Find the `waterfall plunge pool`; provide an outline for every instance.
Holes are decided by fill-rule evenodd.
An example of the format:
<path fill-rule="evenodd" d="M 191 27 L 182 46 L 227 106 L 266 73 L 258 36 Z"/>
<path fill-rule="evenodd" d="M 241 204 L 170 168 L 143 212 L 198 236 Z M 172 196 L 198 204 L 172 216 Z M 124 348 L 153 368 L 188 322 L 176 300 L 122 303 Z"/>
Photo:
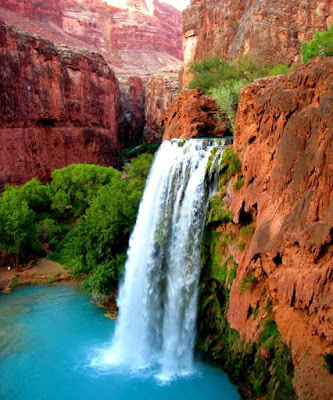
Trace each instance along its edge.
<path fill-rule="evenodd" d="M 169 400 L 215 398 L 223 400 L 235 400 L 240 399 L 237 389 L 228 379 L 227 375 L 222 371 L 195 360 L 193 376 L 179 377 L 164 384 L 155 378 L 159 368 L 135 371 L 100 364 L 99 355 L 110 346 L 114 332 L 115 322 L 103 317 L 103 310 L 91 305 L 90 299 L 72 286 L 64 285 L 52 287 L 27 287 L 19 289 L 8 295 L 0 295 L 0 400 L 89 400 L 93 399 L 138 400 Z"/>

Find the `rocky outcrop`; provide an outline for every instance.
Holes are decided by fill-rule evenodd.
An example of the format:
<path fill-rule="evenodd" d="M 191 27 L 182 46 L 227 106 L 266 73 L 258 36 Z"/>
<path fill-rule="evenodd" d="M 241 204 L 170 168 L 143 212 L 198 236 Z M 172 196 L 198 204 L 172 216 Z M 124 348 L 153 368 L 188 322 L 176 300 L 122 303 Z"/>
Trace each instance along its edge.
<path fill-rule="evenodd" d="M 182 59 L 182 22 L 181 13 L 173 7 L 155 0 L 47 0 L 41 0 L 37 2 L 33 0 L 16 0 L 9 2 L 5 0 L 0 0 L 0 16 L 6 22 L 14 22 L 15 26 L 31 33 L 38 33 L 44 37 L 56 43 L 60 41 L 66 43 L 80 44 L 103 53 L 118 75 L 129 77 L 136 76 L 146 79 L 155 71 L 166 66 L 175 59 Z"/>
<path fill-rule="evenodd" d="M 234 146 L 242 162 L 242 177 L 245 185 L 238 191 L 229 188 L 230 202 L 235 222 L 241 226 L 251 223 L 255 226 L 254 234 L 244 251 L 231 249 L 239 265 L 236 278 L 231 290 L 229 310 L 227 316 L 231 326 L 249 340 L 256 338 L 260 321 L 249 314 L 249 309 L 254 310 L 264 306 L 267 296 L 271 298 L 276 322 L 283 339 L 290 347 L 295 369 L 294 387 L 300 399 L 327 400 L 333 397 L 333 377 L 324 366 L 324 354 L 333 354 L 333 166 L 332 162 L 333 142 L 333 59 L 316 60 L 286 75 L 259 80 L 243 89 L 238 112 Z M 249 275 L 254 276 L 255 285 L 244 293 L 241 292 L 241 282 Z"/>
<path fill-rule="evenodd" d="M 299 61 L 300 47 L 301 41 L 310 40 L 315 32 L 327 29 L 333 22 L 333 3 L 329 0 L 282 0 L 278 2 L 274 0 L 256 0 L 252 1 L 240 0 L 229 2 L 222 0 L 192 0 L 191 5 L 183 12 L 184 26 L 184 60 L 186 64 L 194 60 L 200 61 L 216 54 L 225 59 L 233 60 L 244 54 L 249 54 L 253 59 L 289 64 Z M 183 85 L 187 84 L 190 78 L 185 74 Z"/>
<path fill-rule="evenodd" d="M 226 126 L 223 118 L 219 117 L 219 110 L 214 100 L 209 95 L 203 95 L 198 88 L 193 90 L 182 90 L 165 113 L 161 124 L 163 131 L 163 140 L 170 140 L 174 138 L 179 138 L 183 139 L 192 138 L 217 136 L 219 137 L 227 135 Z"/>
<path fill-rule="evenodd" d="M 166 68 L 159 71 L 149 80 L 146 86 L 145 109 L 145 114 L 146 124 L 144 136 L 144 140 L 148 142 L 160 142 L 163 135 L 163 129 L 162 125 L 165 112 L 178 94 L 179 90 L 179 78 L 181 67 L 180 62 L 179 65 L 174 65 L 173 68 Z"/>
<path fill-rule="evenodd" d="M 121 118 L 121 103 L 118 83 L 112 70 L 100 55 L 82 50 L 57 46 L 47 40 L 18 31 L 3 23 L 0 23 L 0 145 L 1 152 L 0 163 L 0 184 L 20 184 L 36 176 L 42 180 L 48 178 L 52 170 L 73 163 L 96 163 L 102 165 L 118 165 L 118 152 L 122 138 L 119 138 L 119 122 Z"/>

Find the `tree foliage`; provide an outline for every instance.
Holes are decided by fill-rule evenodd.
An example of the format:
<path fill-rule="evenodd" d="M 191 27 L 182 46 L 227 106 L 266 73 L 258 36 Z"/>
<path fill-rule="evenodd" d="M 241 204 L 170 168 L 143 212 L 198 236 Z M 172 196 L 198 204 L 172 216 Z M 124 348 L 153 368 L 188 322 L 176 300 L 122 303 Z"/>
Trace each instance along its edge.
<path fill-rule="evenodd" d="M 304 63 L 308 62 L 310 59 L 321 56 L 322 57 L 333 56 L 333 24 L 327 31 L 321 32 L 316 32 L 312 41 L 308 42 L 302 42 L 301 49 L 302 59 Z"/>
<path fill-rule="evenodd" d="M 43 186 L 37 179 L 33 179 L 21 187 L 8 185 L 0 199 L 0 223 L 2 227 L 0 234 L 0 252 L 9 252 L 12 256 L 14 266 L 18 267 L 19 257 L 23 258 L 40 255 L 43 250 L 42 244 L 49 247 L 52 257 L 62 262 L 77 279 L 83 279 L 82 285 L 85 290 L 108 294 L 115 286 L 124 264 L 129 235 L 135 222 L 137 212 L 153 157 L 151 154 L 143 154 L 131 160 L 123 174 L 111 167 L 101 167 L 94 165 L 73 165 L 53 172 L 51 182 Z"/>
<path fill-rule="evenodd" d="M 192 63 L 190 67 L 190 71 L 194 76 L 188 87 L 191 88 L 200 88 L 206 94 L 210 94 L 216 102 L 222 114 L 227 119 L 227 129 L 234 130 L 235 117 L 240 95 L 240 92 L 242 88 L 256 79 L 262 77 L 282 74 L 291 70 L 291 67 L 284 65 L 267 65 L 262 62 L 255 62 L 248 56 L 244 56 L 233 63 L 225 60 L 221 60 L 217 55 L 213 55 L 210 59 Z"/>

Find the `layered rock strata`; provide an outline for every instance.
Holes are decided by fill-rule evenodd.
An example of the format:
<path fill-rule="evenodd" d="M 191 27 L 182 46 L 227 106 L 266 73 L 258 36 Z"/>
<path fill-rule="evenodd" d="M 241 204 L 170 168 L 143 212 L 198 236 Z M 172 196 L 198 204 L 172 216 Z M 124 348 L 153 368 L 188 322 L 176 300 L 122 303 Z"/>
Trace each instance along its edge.
<path fill-rule="evenodd" d="M 145 115 L 146 123 L 144 136 L 144 140 L 148 142 L 160 142 L 162 138 L 164 130 L 162 125 L 166 112 L 178 94 L 179 90 L 179 78 L 181 67 L 180 65 L 173 68 L 166 68 L 159 71 L 149 80 L 146 86 L 145 107 Z"/>
<path fill-rule="evenodd" d="M 101 56 L 81 49 L 74 50 L 56 45 L 47 40 L 18 31 L 6 24 L 0 22 L 0 152 L 0 184 L 20 184 L 36 176 L 42 180 L 48 178 L 52 170 L 73 163 L 96 163 L 102 165 L 117 165 L 118 159 L 117 152 L 120 146 L 119 133 L 119 122 L 121 118 L 121 104 L 119 86 L 115 75 Z"/>
<path fill-rule="evenodd" d="M 321 31 L 327 29 L 333 22 L 333 3 L 329 0 L 304 0 L 298 1 L 282 0 L 278 2 L 274 0 L 256 0 L 252 1 L 244 0 L 227 1 L 223 0 L 192 0 L 191 5 L 183 12 L 184 54 L 185 65 L 194 60 L 198 61 L 206 59 L 215 54 L 224 59 L 234 60 L 244 54 L 248 54 L 255 60 L 262 60 L 266 62 L 290 64 L 300 61 L 300 41 L 311 40 L 315 31 Z M 190 78 L 185 74 L 183 86 L 187 84 Z"/>

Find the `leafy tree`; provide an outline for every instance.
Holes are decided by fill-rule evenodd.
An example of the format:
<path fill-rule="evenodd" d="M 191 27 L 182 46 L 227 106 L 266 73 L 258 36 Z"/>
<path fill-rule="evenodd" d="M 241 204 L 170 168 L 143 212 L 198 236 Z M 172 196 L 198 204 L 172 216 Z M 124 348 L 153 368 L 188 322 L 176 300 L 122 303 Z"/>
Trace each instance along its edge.
<path fill-rule="evenodd" d="M 302 59 L 304 63 L 308 62 L 311 59 L 320 56 L 322 57 L 333 56 L 333 24 L 327 31 L 321 32 L 316 32 L 312 41 L 308 42 L 302 42 L 301 49 Z"/>
<path fill-rule="evenodd" d="M 110 183 L 112 179 L 120 177 L 120 172 L 113 168 L 103 167 L 87 164 L 74 164 L 64 168 L 54 171 L 52 175 L 52 181 L 50 185 L 50 192 L 52 199 L 52 209 L 57 211 L 64 216 L 73 216 L 78 217 L 83 214 L 91 199 L 96 196 L 98 191 L 101 187 Z"/>
<path fill-rule="evenodd" d="M 0 224 L 1 228 L 0 233 L 0 251 L 7 252 L 11 254 L 13 266 L 17 269 L 19 266 L 19 257 L 22 255 L 26 255 L 35 252 L 43 252 L 38 239 L 36 231 L 36 216 L 29 206 L 27 201 L 21 199 L 20 190 L 6 190 L 0 198 Z"/>

